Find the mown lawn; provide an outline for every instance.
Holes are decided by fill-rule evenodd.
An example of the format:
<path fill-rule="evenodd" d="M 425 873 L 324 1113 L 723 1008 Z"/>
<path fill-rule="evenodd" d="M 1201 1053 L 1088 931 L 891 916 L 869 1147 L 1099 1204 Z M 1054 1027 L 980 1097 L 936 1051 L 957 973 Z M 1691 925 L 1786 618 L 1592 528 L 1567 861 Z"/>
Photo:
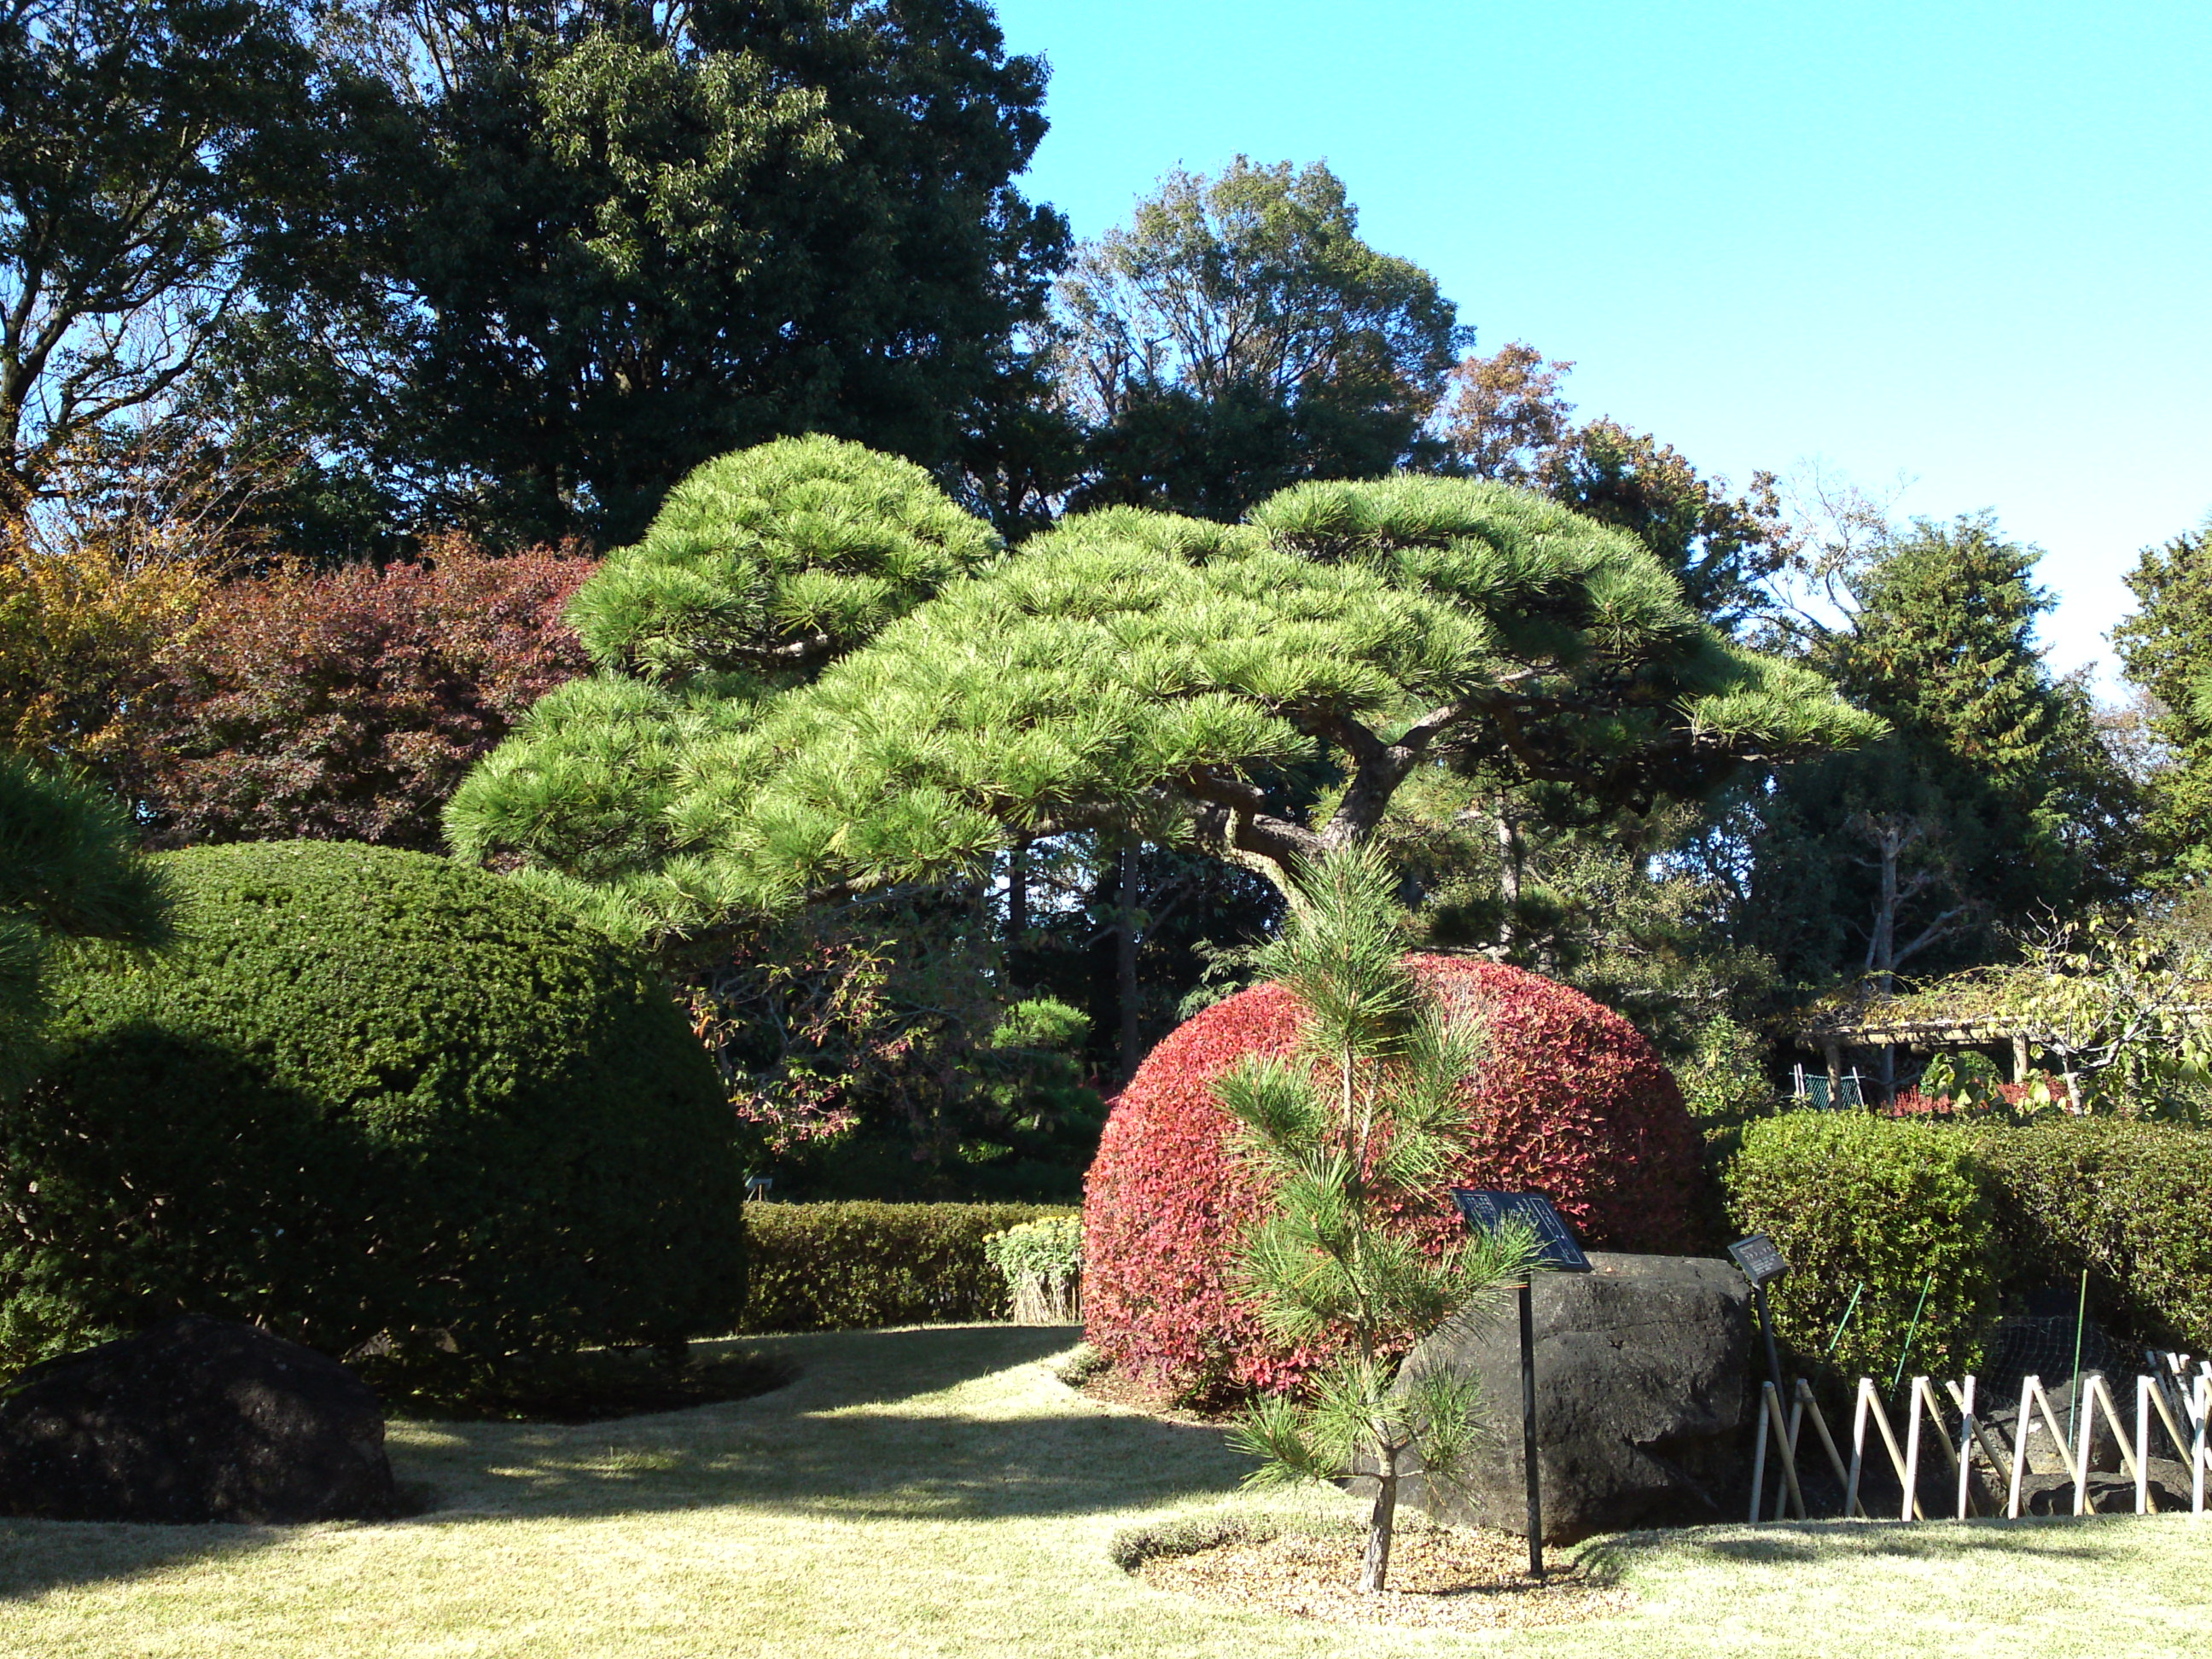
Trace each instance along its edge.
<path fill-rule="evenodd" d="M 1244 1466 L 1211 1430 L 1164 1424 L 1072 1394 L 1042 1363 L 1070 1343 L 1065 1331 L 973 1326 L 763 1340 L 805 1367 L 790 1388 L 744 1402 L 574 1428 L 494 1424 L 396 1424 L 392 1446 L 403 1480 L 429 1484 L 439 1507 L 401 1523 L 278 1528 L 167 1528 L 0 1521 L 0 1655 L 84 1656 L 577 1656 L 579 1659 L 878 1656 L 1361 1656 L 1499 1650 L 1534 1655 L 2063 1655 L 2199 1654 L 2212 1650 L 2212 1523 L 2166 1517 L 1898 1527 L 1821 1525 L 1627 1535 L 1588 1547 L 1636 1595 L 1629 1613 L 1589 1624 L 1515 1632 L 1349 1629 L 1244 1612 L 1151 1589 L 1119 1571 L 1107 1553 L 1116 1531 L 1162 1515 L 1255 1504 L 1236 1492 Z M 1297 1500 L 1340 1516 L 1346 1499 Z"/>

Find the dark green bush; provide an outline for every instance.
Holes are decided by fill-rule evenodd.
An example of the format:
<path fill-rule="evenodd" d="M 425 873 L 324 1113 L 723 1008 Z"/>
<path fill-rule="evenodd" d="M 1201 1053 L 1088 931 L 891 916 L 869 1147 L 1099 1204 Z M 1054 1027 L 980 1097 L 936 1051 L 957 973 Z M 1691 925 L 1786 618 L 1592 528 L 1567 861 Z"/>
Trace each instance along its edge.
<path fill-rule="evenodd" d="M 1048 1216 L 1076 1216 L 1073 1207 L 1012 1204 L 851 1202 L 755 1204 L 746 1212 L 751 1291 L 744 1322 L 747 1332 L 801 1331 L 1006 1319 L 1010 1311 L 1009 1285 L 985 1253 L 983 1239 L 1012 1225 Z"/>
<path fill-rule="evenodd" d="M 1740 1232 L 1772 1235 L 1793 1267 L 1771 1293 L 1778 1332 L 1808 1370 L 1850 1376 L 1873 1374 L 1886 1385 L 1899 1362 L 1924 1283 L 1935 1277 L 1912 1342 L 1911 1371 L 1958 1376 L 1975 1364 L 1978 1345 L 1998 1314 L 2008 1267 L 1991 1179 L 1965 1139 L 1947 1126 L 1896 1121 L 1855 1113 L 1797 1112 L 1751 1123 L 1725 1176 L 1732 1219 Z M 1857 1285 L 1864 1284 L 1858 1304 L 1831 1359 L 1822 1364 Z"/>
<path fill-rule="evenodd" d="M 2014 1286 L 2022 1291 L 2075 1284 L 2085 1267 L 2090 1273 L 2090 1304 L 2116 1335 L 2197 1353 L 2212 1351 L 2212 1132 L 2187 1126 L 2100 1118 L 2069 1118 L 2019 1125 L 1997 1123 L 1959 1129 L 2002 1188 L 2001 1224 L 2012 1255 Z"/>
<path fill-rule="evenodd" d="M 0 1360 L 19 1362 L 183 1310 L 242 1317 L 327 1352 L 444 1352 L 485 1364 L 592 1343 L 662 1343 L 734 1328 L 744 1295 L 741 1180 L 728 1113 L 713 1067 L 656 975 L 529 892 L 493 876 L 416 854 L 344 843 L 274 843 L 198 848 L 160 860 L 177 899 L 174 949 L 153 958 L 82 946 L 53 984 L 55 1058 L 27 1097 L 0 1115 Z"/>

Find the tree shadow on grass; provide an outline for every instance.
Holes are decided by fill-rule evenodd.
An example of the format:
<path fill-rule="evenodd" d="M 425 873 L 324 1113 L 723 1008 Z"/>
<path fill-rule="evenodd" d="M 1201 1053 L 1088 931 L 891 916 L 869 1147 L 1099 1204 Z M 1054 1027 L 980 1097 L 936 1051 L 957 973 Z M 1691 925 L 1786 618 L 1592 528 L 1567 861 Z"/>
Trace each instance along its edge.
<path fill-rule="evenodd" d="M 425 1494 L 431 1507 L 388 1528 L 481 1526 L 511 1518 L 555 1519 L 705 1510 L 809 1514 L 851 1520 L 994 1522 L 1118 1510 L 1233 1491 L 1250 1467 L 1215 1428 L 1163 1421 L 1092 1402 L 1030 1367 L 1080 1340 L 1074 1328 L 972 1326 L 738 1339 L 725 1346 L 759 1350 L 799 1368 L 788 1387 L 740 1401 L 582 1424 L 395 1420 L 387 1442 L 402 1486 Z M 137 1525 L 0 1519 L 0 1603 L 60 1589 L 139 1577 L 259 1550 L 297 1536 L 299 1528 Z"/>
<path fill-rule="evenodd" d="M 0 1518 L 0 1604 L 74 1586 L 143 1577 L 168 1569 L 227 1556 L 253 1553 L 283 1537 L 286 1528 L 229 1525 L 161 1525 Z"/>
<path fill-rule="evenodd" d="M 850 1519 L 988 1520 L 1101 1512 L 1233 1491 L 1250 1466 L 1213 1427 L 1174 1423 L 1101 1406 L 1033 1371 L 1006 1376 L 1074 1345 L 1073 1328 L 952 1327 L 750 1340 L 799 1365 L 799 1380 L 778 1392 L 724 1406 L 568 1428 L 537 1425 L 442 1423 L 408 1426 L 394 1449 L 403 1477 L 428 1482 L 439 1506 L 424 1521 L 468 1515 L 599 1515 L 708 1507 L 810 1512 Z"/>
<path fill-rule="evenodd" d="M 2100 1517 L 2025 1517 L 1908 1524 L 1840 1521 L 1768 1524 L 1752 1528 L 1705 1528 L 1626 1533 L 1586 1546 L 1583 1559 L 1597 1571 L 1616 1571 L 1643 1556 L 1663 1552 L 1682 1560 L 1702 1556 L 1719 1561 L 1759 1565 L 1806 1565 L 1871 1555 L 1899 1559 L 1962 1560 L 1986 1552 L 2081 1565 L 2119 1559 L 2134 1552 L 2096 1527 Z"/>

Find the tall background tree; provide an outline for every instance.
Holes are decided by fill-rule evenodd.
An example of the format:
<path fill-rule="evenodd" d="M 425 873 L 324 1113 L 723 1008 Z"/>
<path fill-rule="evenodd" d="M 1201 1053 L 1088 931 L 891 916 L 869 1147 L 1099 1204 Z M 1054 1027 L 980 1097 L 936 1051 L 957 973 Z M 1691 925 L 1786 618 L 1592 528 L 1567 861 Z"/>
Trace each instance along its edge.
<path fill-rule="evenodd" d="M 2066 915 L 2128 895 L 2136 879 L 2134 790 L 2100 736 L 2087 686 L 2050 669 L 2034 629 L 2053 598 L 2032 580 L 2040 550 L 2006 539 L 1989 514 L 1941 523 L 1922 520 L 1883 541 L 1840 580 L 1846 617 L 1807 629 L 1805 647 L 1853 701 L 1889 721 L 1892 735 L 1864 750 L 1786 768 L 1756 800 L 1748 933 L 1771 952 L 1790 981 L 1810 986 L 1864 975 L 1885 988 L 1897 973 L 1929 974 L 1996 959 L 2008 952 L 2005 927 L 2044 912 Z"/>
<path fill-rule="evenodd" d="M 1744 495 L 1732 496 L 1727 479 L 1704 477 L 1674 447 L 1603 416 L 1577 427 L 1563 386 L 1572 362 L 1547 359 L 1527 343 L 1514 341 L 1488 356 L 1468 356 L 1451 371 L 1450 401 L 1442 411 L 1442 435 L 1453 471 L 1537 489 L 1581 514 L 1632 532 L 1674 571 L 1692 607 L 1725 629 L 1738 631 L 1771 605 L 1768 584 L 1791 552 L 1793 536 L 1771 472 L 1756 472 Z"/>
<path fill-rule="evenodd" d="M 327 222 L 359 84 L 314 49 L 306 7 L 270 0 L 13 0 L 0 9 L 0 515 L 20 520 L 59 494 L 98 491 L 122 454 L 142 459 L 163 448 L 165 429 L 204 418 L 191 394 L 198 371 L 286 260 L 300 257 Z"/>
<path fill-rule="evenodd" d="M 2155 855 L 2148 879 L 2162 886 L 2197 885 L 2212 871 L 2212 838 L 2205 831 L 2212 817 L 2212 520 L 2142 553 L 2127 580 L 2139 607 L 2112 635 L 2128 678 L 2151 699 L 2147 724 L 2154 750 L 2146 756 L 2147 833 Z"/>
<path fill-rule="evenodd" d="M 969 0 L 795 0 L 769 6 L 726 0 L 672 7 L 631 0 L 471 1 L 386 7 L 341 42 L 352 64 L 382 78 L 406 118 L 383 131 L 376 192 L 360 199 L 343 229 L 363 276 L 319 275 L 264 325 L 249 370 L 250 394 L 327 437 L 295 501 L 303 533 L 317 516 L 342 553 L 382 520 L 427 514 L 514 540 L 635 538 L 676 480 L 709 456 L 787 433 L 826 430 L 951 469 L 992 406 L 1024 392 L 1018 328 L 1039 318 L 1066 237 L 1058 215 L 1025 201 L 1012 185 L 1044 131 L 1042 62 L 1006 54 L 989 8 Z"/>
<path fill-rule="evenodd" d="M 1425 458 L 1433 447 L 1424 430 L 1457 350 L 1472 337 L 1426 270 L 1365 243 L 1344 185 L 1323 163 L 1255 165 L 1242 155 L 1217 176 L 1172 171 L 1137 208 L 1132 223 L 1084 246 L 1059 289 L 1060 367 L 1066 394 L 1089 428 L 1086 477 L 1074 495 L 1078 505 L 1137 504 L 1230 521 L 1274 490 L 1305 478 L 1371 477 Z"/>

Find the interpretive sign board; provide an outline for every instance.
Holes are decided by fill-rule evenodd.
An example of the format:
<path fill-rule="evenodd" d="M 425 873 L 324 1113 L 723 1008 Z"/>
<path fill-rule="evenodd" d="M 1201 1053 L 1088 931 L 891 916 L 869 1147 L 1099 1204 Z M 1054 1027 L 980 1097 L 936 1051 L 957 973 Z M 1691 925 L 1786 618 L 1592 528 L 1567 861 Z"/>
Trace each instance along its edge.
<path fill-rule="evenodd" d="M 1493 1233 L 1507 1222 L 1518 1221 L 1529 1227 L 1537 1242 L 1540 1266 L 1553 1271 L 1580 1273 L 1593 1272 L 1593 1266 L 1549 1200 L 1539 1194 L 1515 1194 L 1453 1188 L 1452 1198 L 1470 1227 Z"/>
<path fill-rule="evenodd" d="M 1771 1238 L 1761 1233 L 1728 1246 L 1728 1253 L 1754 1287 L 1761 1288 L 1788 1273 L 1789 1264 Z"/>

